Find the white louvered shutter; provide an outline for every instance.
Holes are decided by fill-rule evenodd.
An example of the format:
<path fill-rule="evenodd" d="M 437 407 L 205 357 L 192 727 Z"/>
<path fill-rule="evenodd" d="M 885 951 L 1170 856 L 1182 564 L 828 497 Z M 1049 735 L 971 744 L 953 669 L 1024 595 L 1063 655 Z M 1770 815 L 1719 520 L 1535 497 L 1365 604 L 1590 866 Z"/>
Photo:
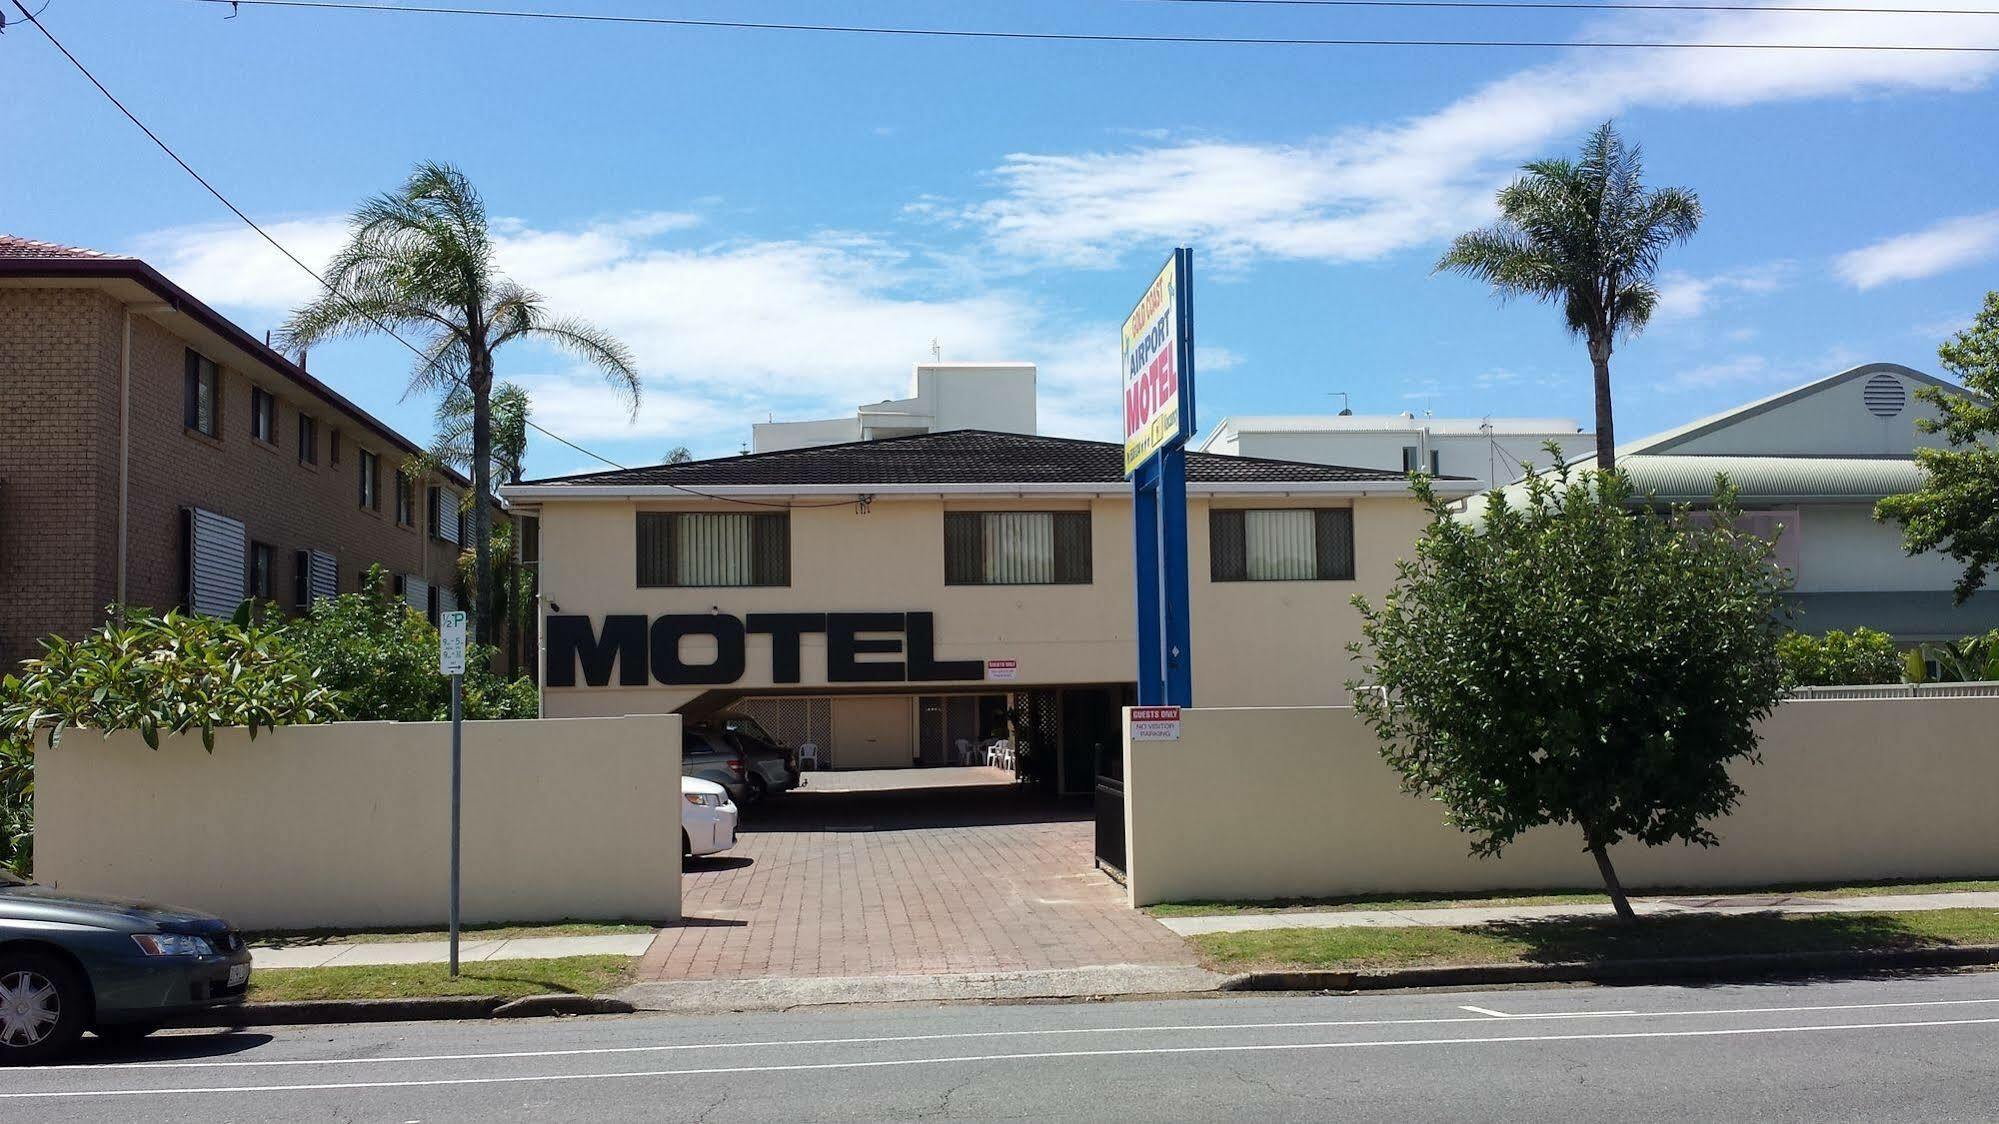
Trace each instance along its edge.
<path fill-rule="evenodd" d="M 407 575 L 404 580 L 404 601 L 418 614 L 428 614 L 428 583 L 414 575 Z"/>
<path fill-rule="evenodd" d="M 454 592 L 440 585 L 438 589 L 439 599 L 439 613 L 448 613 L 458 611 L 458 604 Z"/>
<path fill-rule="evenodd" d="M 337 558 L 332 554 L 313 549 L 309 556 L 309 593 L 312 600 L 335 597 L 338 592 L 338 579 Z"/>
<path fill-rule="evenodd" d="M 459 507 L 460 498 L 458 493 L 448 488 L 441 488 L 439 492 L 439 536 L 446 541 L 457 545 L 461 541 L 460 530 Z"/>
<path fill-rule="evenodd" d="M 230 617 L 247 596 L 247 538 L 243 522 L 198 508 L 189 508 L 188 512 L 189 528 L 189 574 L 188 605 L 193 612 L 218 617 Z"/>

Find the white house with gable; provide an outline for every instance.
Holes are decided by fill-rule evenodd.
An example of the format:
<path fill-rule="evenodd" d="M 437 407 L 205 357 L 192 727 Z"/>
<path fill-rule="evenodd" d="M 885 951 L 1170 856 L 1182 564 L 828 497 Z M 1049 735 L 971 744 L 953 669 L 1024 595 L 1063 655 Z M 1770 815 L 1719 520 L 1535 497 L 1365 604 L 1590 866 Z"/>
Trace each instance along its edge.
<path fill-rule="evenodd" d="M 1965 394 L 1957 385 L 1895 363 L 1868 363 L 1620 447 L 1616 459 L 1639 491 L 1652 493 L 1662 502 L 1702 505 L 1712 498 L 1716 474 L 1725 474 L 1738 491 L 1748 528 L 1777 535 L 1777 558 L 1794 572 L 1795 627 L 1811 633 L 1867 627 L 1888 633 L 1903 643 L 1959 637 L 1999 627 L 1999 592 L 1980 592 L 1962 606 L 1953 603 L 1952 587 L 1961 568 L 1944 554 L 1907 555 L 1898 524 L 1874 520 L 1877 500 L 1920 488 L 1922 475 L 1913 451 L 1945 444 L 1941 436 L 1919 432 L 1915 422 L 1938 413 L 1914 393 L 1925 386 Z"/>

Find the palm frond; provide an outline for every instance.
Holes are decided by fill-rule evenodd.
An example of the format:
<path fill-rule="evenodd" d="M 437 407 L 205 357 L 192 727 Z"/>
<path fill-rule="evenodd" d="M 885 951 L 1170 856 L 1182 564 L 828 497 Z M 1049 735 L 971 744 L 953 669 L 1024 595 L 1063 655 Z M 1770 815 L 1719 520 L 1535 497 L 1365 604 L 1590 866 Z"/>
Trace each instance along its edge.
<path fill-rule="evenodd" d="M 613 335 L 577 318 L 540 318 L 514 335 L 495 336 L 494 346 L 513 338 L 528 338 L 551 344 L 596 367 L 625 402 L 632 416 L 636 417 L 641 397 L 641 379 L 636 367 L 636 359 L 627 347 Z"/>

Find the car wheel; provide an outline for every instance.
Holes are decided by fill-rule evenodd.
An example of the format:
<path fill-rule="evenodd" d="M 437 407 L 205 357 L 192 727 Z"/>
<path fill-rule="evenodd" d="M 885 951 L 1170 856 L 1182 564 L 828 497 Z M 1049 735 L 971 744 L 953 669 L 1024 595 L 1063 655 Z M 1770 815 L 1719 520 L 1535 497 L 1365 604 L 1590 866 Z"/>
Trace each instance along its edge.
<path fill-rule="evenodd" d="M 768 796 L 768 784 L 761 775 L 752 773 L 747 779 L 747 803 L 754 805 L 762 802 Z"/>
<path fill-rule="evenodd" d="M 162 1023 L 121 1023 L 97 1026 L 92 1028 L 96 1037 L 114 1045 L 132 1045 L 161 1029 Z"/>
<path fill-rule="evenodd" d="M 88 1016 L 86 990 L 82 977 L 67 962 L 48 954 L 30 951 L 0 956 L 0 1064 L 29 1064 L 52 1058 L 69 1049 L 82 1034 Z"/>

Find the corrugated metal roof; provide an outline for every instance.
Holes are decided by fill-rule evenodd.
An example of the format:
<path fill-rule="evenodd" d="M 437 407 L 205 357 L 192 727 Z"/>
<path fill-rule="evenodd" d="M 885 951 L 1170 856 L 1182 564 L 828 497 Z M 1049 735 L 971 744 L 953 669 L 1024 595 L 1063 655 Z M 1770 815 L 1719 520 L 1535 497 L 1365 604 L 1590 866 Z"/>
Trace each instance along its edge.
<path fill-rule="evenodd" d="M 1619 462 L 1640 492 L 1655 492 L 1661 499 L 1696 500 L 1712 496 L 1716 473 L 1726 474 L 1745 502 L 1753 500 L 1871 500 L 1918 489 L 1923 475 L 1913 458 L 1885 457 L 1703 456 L 1662 454 L 1623 456 Z"/>
<path fill-rule="evenodd" d="M 1663 502 L 1698 504 L 1713 497 L 1716 474 L 1724 474 L 1737 489 L 1739 501 L 1748 507 L 1779 503 L 1870 503 L 1886 496 L 1920 489 L 1923 472 L 1912 458 L 1870 457 L 1634 455 L 1619 457 L 1618 466 L 1628 473 L 1638 494 L 1651 493 Z M 1485 496 L 1474 496 L 1459 517 L 1475 521 L 1483 518 Z M 1524 481 L 1503 487 L 1510 502 L 1519 502 L 1527 492 Z M 1595 470 L 1593 463 L 1571 467 L 1572 480 Z"/>

